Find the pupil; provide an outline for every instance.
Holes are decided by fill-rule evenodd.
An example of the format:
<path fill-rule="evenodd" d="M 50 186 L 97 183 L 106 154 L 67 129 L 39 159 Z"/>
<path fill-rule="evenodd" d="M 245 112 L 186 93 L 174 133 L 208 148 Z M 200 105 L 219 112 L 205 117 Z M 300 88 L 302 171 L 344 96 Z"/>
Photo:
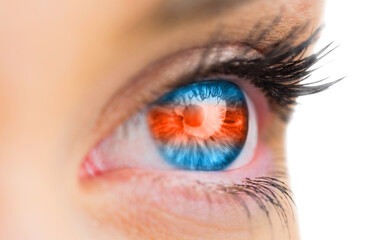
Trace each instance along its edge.
<path fill-rule="evenodd" d="M 184 123 L 192 127 L 196 127 L 201 126 L 204 120 L 204 111 L 202 107 L 197 105 L 189 105 L 188 107 L 187 105 L 183 113 L 183 119 Z"/>

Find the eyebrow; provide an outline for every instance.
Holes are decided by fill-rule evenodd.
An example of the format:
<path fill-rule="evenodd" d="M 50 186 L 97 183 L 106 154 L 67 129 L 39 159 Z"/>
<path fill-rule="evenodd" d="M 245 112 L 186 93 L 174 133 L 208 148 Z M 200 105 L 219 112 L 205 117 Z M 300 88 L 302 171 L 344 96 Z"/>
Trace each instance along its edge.
<path fill-rule="evenodd" d="M 166 24 L 177 24 L 183 21 L 199 20 L 203 20 L 206 18 L 212 18 L 225 12 L 230 11 L 235 8 L 243 5 L 249 2 L 256 1 L 254 0 L 166 0 L 154 11 L 153 15 L 154 21 L 159 21 L 155 23 Z"/>

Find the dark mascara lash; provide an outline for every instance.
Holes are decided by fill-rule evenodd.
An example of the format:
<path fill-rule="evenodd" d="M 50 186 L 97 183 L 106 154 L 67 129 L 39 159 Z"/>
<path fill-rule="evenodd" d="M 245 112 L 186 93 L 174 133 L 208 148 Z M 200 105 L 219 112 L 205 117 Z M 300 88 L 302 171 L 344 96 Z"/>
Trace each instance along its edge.
<path fill-rule="evenodd" d="M 247 56 L 243 55 L 226 62 L 217 62 L 216 64 L 197 72 L 192 78 L 201 78 L 205 76 L 220 74 L 227 75 L 232 75 L 247 80 L 256 87 L 260 88 L 268 98 L 271 103 L 280 107 L 276 109 L 282 119 L 286 121 L 293 106 L 296 102 L 296 97 L 314 94 L 323 91 L 342 79 L 330 82 L 319 81 L 310 83 L 304 83 L 313 73 L 312 67 L 324 57 L 333 50 L 331 43 L 318 52 L 305 57 L 305 53 L 309 48 L 318 38 L 323 27 L 322 26 L 315 30 L 308 39 L 298 44 L 294 45 L 295 38 L 306 28 L 303 26 L 294 29 L 284 38 L 268 47 L 262 57 L 251 59 Z M 254 50 L 258 42 L 255 40 L 246 39 L 245 42 L 238 42 Z"/>

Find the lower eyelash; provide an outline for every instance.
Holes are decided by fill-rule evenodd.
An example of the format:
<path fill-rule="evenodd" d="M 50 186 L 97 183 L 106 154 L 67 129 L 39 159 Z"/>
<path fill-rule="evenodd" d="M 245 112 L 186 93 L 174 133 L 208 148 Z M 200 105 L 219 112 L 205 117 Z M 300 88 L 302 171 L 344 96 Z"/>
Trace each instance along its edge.
<path fill-rule="evenodd" d="M 214 189 L 214 191 L 223 193 L 233 198 L 236 202 L 240 204 L 247 214 L 247 218 L 251 219 L 251 213 L 248 206 L 248 202 L 241 197 L 247 196 L 254 201 L 265 214 L 270 225 L 272 226 L 271 218 L 269 208 L 269 206 L 274 207 L 277 215 L 280 218 L 282 225 L 288 228 L 289 224 L 288 216 L 286 211 L 286 207 L 289 207 L 294 218 L 293 210 L 294 202 L 291 196 L 291 192 L 287 185 L 282 181 L 276 178 L 268 177 L 257 177 L 253 179 L 247 178 L 239 184 L 224 185 L 220 184 L 210 184 L 198 183 L 204 186 L 206 190 Z"/>
<path fill-rule="evenodd" d="M 277 216 L 280 221 L 283 228 L 289 229 L 289 224 L 294 218 L 293 210 L 294 202 L 291 196 L 291 192 L 286 183 L 274 177 L 264 177 L 246 178 L 240 183 L 229 183 L 231 184 L 208 182 L 199 180 L 195 181 L 186 181 L 186 185 L 182 181 L 175 183 L 172 182 L 173 179 L 169 179 L 165 177 L 156 178 L 154 183 L 161 187 L 168 188 L 174 188 L 180 191 L 185 190 L 186 194 L 190 196 L 196 196 L 203 193 L 205 197 L 210 205 L 210 209 L 213 203 L 218 203 L 222 199 L 226 200 L 231 203 L 240 205 L 241 209 L 246 213 L 248 223 L 252 218 L 253 214 L 250 209 L 254 204 L 264 213 L 271 229 L 273 227 L 272 223 L 273 215 Z M 275 211 L 272 213 L 271 208 Z M 290 214 L 287 211 L 289 208 Z"/>

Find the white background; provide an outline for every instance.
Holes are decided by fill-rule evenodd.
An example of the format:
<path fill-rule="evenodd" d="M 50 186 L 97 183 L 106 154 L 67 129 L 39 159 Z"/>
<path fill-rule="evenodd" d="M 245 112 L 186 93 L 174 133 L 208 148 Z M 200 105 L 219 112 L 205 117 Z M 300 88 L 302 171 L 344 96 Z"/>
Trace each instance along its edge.
<path fill-rule="evenodd" d="M 333 60 L 314 75 L 312 79 L 317 80 L 327 76 L 336 79 L 343 76 L 348 76 L 345 80 L 323 93 L 301 98 L 288 130 L 287 144 L 290 175 L 300 220 L 302 239 L 309 240 L 352 240 L 369 240 L 373 239 L 380 240 L 380 36 L 380 8 L 377 0 L 327 0 L 325 16 L 326 27 L 322 36 L 319 47 L 333 40 L 340 47 L 325 60 Z"/>

